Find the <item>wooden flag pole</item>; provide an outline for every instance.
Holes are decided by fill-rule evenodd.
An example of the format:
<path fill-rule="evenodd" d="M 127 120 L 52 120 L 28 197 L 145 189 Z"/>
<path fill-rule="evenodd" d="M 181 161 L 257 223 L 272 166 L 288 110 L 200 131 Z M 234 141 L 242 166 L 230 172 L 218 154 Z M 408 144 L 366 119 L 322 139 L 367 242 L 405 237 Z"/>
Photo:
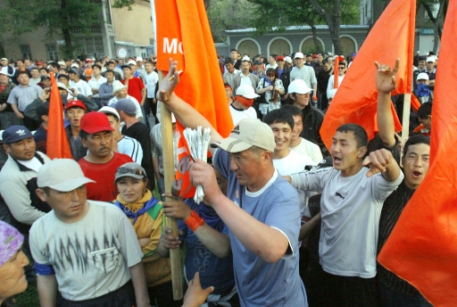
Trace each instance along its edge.
<path fill-rule="evenodd" d="M 402 131 L 401 142 L 402 148 L 403 148 L 409 136 L 409 129 L 410 121 L 409 123 L 410 118 L 411 102 L 411 93 L 406 93 L 408 94 L 404 94 L 403 114 L 402 117 Z M 403 166 L 401 160 L 402 162 L 403 153 L 402 155 L 403 150 L 401 150 L 400 155 L 400 162 L 401 166 Z"/>
<path fill-rule="evenodd" d="M 156 102 L 160 104 L 160 116 L 162 136 L 162 147 L 165 190 L 165 193 L 170 194 L 172 193 L 172 188 L 175 177 L 174 164 L 173 141 L 172 123 L 171 118 L 171 113 L 165 105 L 161 102 Z M 169 249 L 170 256 L 172 280 L 173 292 L 173 296 L 174 300 L 179 300 L 183 298 L 182 271 L 181 264 L 180 249 Z M 166 225 L 171 228 L 172 234 L 174 237 L 178 237 L 178 224 L 177 219 L 166 217 Z M 159 71 L 159 80 L 163 80 L 163 75 Z M 172 201 L 172 198 L 166 197 L 163 201 Z"/>

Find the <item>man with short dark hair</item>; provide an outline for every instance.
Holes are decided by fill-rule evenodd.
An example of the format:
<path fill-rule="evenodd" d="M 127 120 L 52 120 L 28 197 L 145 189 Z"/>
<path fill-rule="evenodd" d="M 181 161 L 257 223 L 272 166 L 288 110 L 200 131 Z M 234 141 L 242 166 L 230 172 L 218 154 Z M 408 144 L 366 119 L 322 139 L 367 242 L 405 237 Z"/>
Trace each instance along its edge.
<path fill-rule="evenodd" d="M 241 71 L 240 73 L 235 75 L 233 79 L 234 81 L 234 88 L 233 88 L 235 92 L 241 84 L 246 84 L 252 86 L 253 89 L 256 90 L 259 82 L 259 77 L 254 74 L 250 72 L 251 64 L 249 59 L 244 57 L 241 63 Z"/>
<path fill-rule="evenodd" d="M 88 84 L 91 88 L 93 94 L 92 98 L 98 105 L 100 107 L 102 106 L 99 94 L 99 89 L 101 85 L 102 84 L 108 81 L 105 77 L 101 76 L 101 66 L 95 63 L 92 67 L 92 75 L 89 81 L 88 80 Z"/>
<path fill-rule="evenodd" d="M 114 97 L 113 90 L 113 83 L 115 79 L 115 75 L 114 71 L 110 70 L 106 70 L 104 74 L 106 78 L 106 82 L 101 84 L 99 88 L 99 93 L 100 103 L 103 107 L 108 105 L 108 101 Z"/>
<path fill-rule="evenodd" d="M 120 82 L 125 85 L 127 88 L 127 93 L 131 96 L 135 98 L 139 103 L 142 106 L 146 97 L 146 89 L 143 82 L 140 78 L 136 77 L 133 76 L 133 72 L 132 67 L 137 65 L 134 61 L 135 65 L 123 65 L 122 67 L 124 75 L 124 79 Z"/>
<path fill-rule="evenodd" d="M 70 87 L 76 89 L 78 93 L 79 93 L 91 99 L 93 94 L 91 88 L 85 80 L 80 79 L 80 75 L 78 71 L 76 69 L 72 68 L 69 72 L 70 82 Z"/>
<path fill-rule="evenodd" d="M 53 210 L 34 223 L 30 233 L 30 242 L 37 274 L 37 287 L 41 306 L 53 307 L 60 306 L 73 306 L 77 307 L 92 306 L 129 307 L 134 306 L 150 307 L 142 261 L 142 253 L 134 230 L 124 213 L 111 204 L 89 200 L 86 186 L 95 182 L 84 175 L 79 165 L 72 159 L 55 159 L 38 171 L 38 186 L 37 193 L 42 201 L 48 203 Z"/>
<path fill-rule="evenodd" d="M 81 118 L 85 115 L 87 111 L 87 107 L 82 101 L 78 100 L 71 100 L 65 107 L 65 117 L 70 123 L 65 129 L 66 133 L 70 146 L 73 157 L 77 162 L 86 155 L 87 149 L 83 146 L 80 135 L 81 125 Z"/>
<path fill-rule="evenodd" d="M 159 78 L 157 72 L 153 69 L 155 69 L 155 64 L 151 61 L 147 61 L 144 65 L 145 71 L 143 75 L 143 78 L 145 82 L 147 93 L 144 105 L 144 111 L 147 118 L 152 111 L 156 124 L 160 121 L 157 117 L 157 102 L 155 97 L 158 88 L 158 84 Z"/>
<path fill-rule="evenodd" d="M 0 130 L 4 130 L 13 125 L 22 125 L 22 119 L 18 118 L 15 114 L 11 106 L 7 101 L 11 92 L 16 85 L 10 81 L 9 74 L 5 68 L 0 70 Z"/>
<path fill-rule="evenodd" d="M 106 66 L 107 70 L 103 73 L 102 74 L 103 77 L 107 78 L 106 75 L 106 71 L 110 70 L 111 72 L 112 70 L 115 78 L 115 80 L 121 81 L 123 79 L 123 75 L 122 70 L 118 69 L 116 66 L 116 62 L 112 60 L 106 64 Z"/>
<path fill-rule="evenodd" d="M 238 74 L 240 73 L 240 71 L 236 69 L 235 69 L 233 60 L 230 58 L 226 58 L 225 61 L 226 72 L 223 75 L 224 82 L 227 83 L 233 88 L 235 87 L 234 77 Z"/>
<path fill-rule="evenodd" d="M 237 49 L 231 49 L 230 54 L 230 58 L 232 59 L 233 63 L 235 69 L 239 70 L 241 65 L 241 56 Z"/>
<path fill-rule="evenodd" d="M 110 125 L 106 115 L 99 112 L 91 112 L 84 115 L 81 120 L 80 129 L 80 133 L 82 144 L 88 151 L 87 155 L 78 161 L 86 177 L 90 178 L 96 182 L 87 184 L 87 194 L 89 199 L 95 200 L 106 201 L 110 202 L 116 199 L 117 195 L 117 190 L 114 183 L 114 176 L 118 167 L 128 162 L 132 162 L 132 159 L 126 155 L 112 151 L 113 133 L 113 129 Z"/>

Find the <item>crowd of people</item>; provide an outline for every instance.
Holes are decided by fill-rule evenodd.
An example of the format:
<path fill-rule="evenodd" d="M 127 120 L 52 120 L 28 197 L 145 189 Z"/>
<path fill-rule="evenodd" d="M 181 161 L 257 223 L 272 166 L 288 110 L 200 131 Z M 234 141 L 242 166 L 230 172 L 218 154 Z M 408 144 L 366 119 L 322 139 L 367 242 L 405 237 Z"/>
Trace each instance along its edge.
<path fill-rule="evenodd" d="M 319 132 L 329 106 L 356 54 L 347 57 L 296 52 L 290 55 L 250 56 L 233 49 L 228 57 L 219 59 L 221 78 L 226 91 L 226 101 L 214 102 L 228 105 L 235 129 L 224 139 L 204 117 L 173 92 L 179 81 L 176 62 L 170 61 L 169 74 L 159 81 L 154 58 L 64 60 L 46 63 L 27 59 L 10 64 L 7 59 L 0 59 L 0 123 L 2 148 L 0 152 L 0 304 L 15 304 L 7 298 L 24 291 L 28 282 L 36 282 L 41 306 L 120 306 L 370 306 L 431 306 L 414 287 L 381 266 L 376 259 L 408 201 L 427 174 L 430 148 L 431 111 L 437 56 L 416 57 L 414 76 L 415 94 L 422 104 L 417 113 L 412 112 L 409 140 L 403 145 L 394 129 L 391 101 L 400 106 L 403 97 L 391 97 L 396 85 L 395 76 L 401 62 L 377 64 L 375 84 L 378 91 L 377 114 L 378 135 L 370 141 L 363 127 L 348 122 L 336 129 L 330 149 L 325 147 Z M 156 101 L 161 101 L 173 114 L 173 141 L 175 149 L 179 136 L 175 131 L 176 119 L 184 126 L 195 129 L 199 126 L 211 128 L 211 161 L 190 161 L 189 172 L 192 185 L 202 185 L 205 195 L 202 204 L 165 193 L 161 128 Z M 49 159 L 47 155 L 51 91 L 58 91 L 63 104 L 65 128 L 73 159 Z M 184 247 L 184 277 L 188 290 L 183 302 L 173 300 L 169 250 Z M 165 217 L 178 218 L 179 236 L 173 236 Z M 55 74 L 57 88 L 51 88 L 50 72 Z"/>

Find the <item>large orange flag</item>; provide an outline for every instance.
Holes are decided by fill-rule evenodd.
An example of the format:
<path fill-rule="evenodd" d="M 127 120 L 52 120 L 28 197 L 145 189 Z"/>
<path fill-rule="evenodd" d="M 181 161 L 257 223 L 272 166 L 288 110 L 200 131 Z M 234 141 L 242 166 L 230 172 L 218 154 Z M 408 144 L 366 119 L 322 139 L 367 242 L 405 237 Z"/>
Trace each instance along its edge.
<path fill-rule="evenodd" d="M 457 105 L 455 101 L 457 94 L 457 88 L 453 85 L 457 83 L 457 72 L 453 65 L 457 43 L 455 36 L 457 32 L 457 0 L 450 0 L 441 41 L 440 58 L 440 65 L 437 72 L 434 104 L 432 112 L 431 147 L 431 164 L 428 174 L 405 208 L 390 236 L 380 253 L 378 261 L 387 268 L 416 287 L 435 307 L 453 307 L 457 305 L 457 195 L 456 191 L 457 183 L 457 165 L 453 163 L 457 154 Z"/>
<path fill-rule="evenodd" d="M 168 71 L 168 59 L 172 58 L 178 61 L 178 69 L 183 71 L 180 77 L 180 83 L 174 91 L 180 98 L 190 104 L 212 124 L 223 137 L 228 136 L 233 128 L 233 124 L 226 98 L 222 76 L 220 72 L 217 55 L 203 1 L 176 0 L 164 1 L 156 1 L 157 45 L 157 69 L 164 71 Z M 183 172 L 188 168 L 183 165 L 190 155 L 186 147 L 184 137 L 181 137 L 178 150 L 180 165 L 177 170 Z M 177 173 L 177 178 L 182 180 L 181 192 L 189 192 L 183 197 L 193 197 L 193 190 L 187 191 L 190 184 L 188 177 Z M 177 127 L 182 136 L 183 127 L 178 123 Z"/>
<path fill-rule="evenodd" d="M 47 138 L 46 142 L 47 154 L 51 159 L 58 158 L 68 158 L 73 159 L 73 158 L 69 143 L 66 135 L 63 118 L 63 109 L 62 102 L 57 83 L 55 77 L 53 73 L 51 73 L 51 86 L 50 101 L 48 117 L 48 127 Z"/>
<path fill-rule="evenodd" d="M 330 148 L 332 138 L 340 125 L 348 123 L 356 123 L 364 127 L 368 134 L 369 139 L 373 138 L 377 129 L 376 124 L 377 102 L 377 92 L 375 82 L 376 76 L 375 61 L 382 63 L 395 63 L 395 58 L 400 58 L 401 66 L 397 75 L 398 88 L 392 94 L 411 93 L 412 89 L 412 77 L 414 46 L 416 6 L 416 0 L 392 0 L 369 33 L 355 59 L 349 68 L 343 81 L 329 107 L 320 131 L 321 137 L 327 148 Z M 392 104 L 396 132 L 402 128 Z"/>

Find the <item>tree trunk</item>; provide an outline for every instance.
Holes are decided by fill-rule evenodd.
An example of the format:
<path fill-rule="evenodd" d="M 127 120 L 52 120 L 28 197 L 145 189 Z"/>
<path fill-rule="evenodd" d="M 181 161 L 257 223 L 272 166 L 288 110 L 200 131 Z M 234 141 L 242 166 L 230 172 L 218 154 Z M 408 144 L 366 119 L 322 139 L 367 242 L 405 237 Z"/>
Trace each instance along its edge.
<path fill-rule="evenodd" d="M 62 28 L 61 29 L 64 39 L 65 43 L 64 54 L 65 57 L 73 57 L 73 50 L 71 33 L 70 28 L 70 22 L 68 13 L 67 8 L 67 4 L 66 0 L 61 0 L 61 9 L 60 16 Z"/>
<path fill-rule="evenodd" d="M 315 44 L 317 53 L 323 53 L 322 47 L 323 47 L 320 42 L 317 38 L 317 31 L 314 23 L 310 18 L 306 17 L 305 16 L 305 21 L 311 28 L 314 44 Z"/>
<path fill-rule="evenodd" d="M 435 19 L 434 28 L 434 39 L 433 52 L 436 53 L 438 48 L 438 43 L 441 39 L 442 33 L 442 27 L 444 23 L 445 15 L 445 8 L 447 5 L 447 1 L 445 0 L 440 2 L 440 5 L 436 20 Z"/>
<path fill-rule="evenodd" d="M 324 9 L 316 0 L 309 0 L 319 15 L 320 14 L 325 19 L 328 26 L 334 48 L 335 54 L 340 55 L 342 54 L 342 50 L 339 35 L 341 16 L 341 0 L 333 0 L 333 14 L 331 14 Z"/>

